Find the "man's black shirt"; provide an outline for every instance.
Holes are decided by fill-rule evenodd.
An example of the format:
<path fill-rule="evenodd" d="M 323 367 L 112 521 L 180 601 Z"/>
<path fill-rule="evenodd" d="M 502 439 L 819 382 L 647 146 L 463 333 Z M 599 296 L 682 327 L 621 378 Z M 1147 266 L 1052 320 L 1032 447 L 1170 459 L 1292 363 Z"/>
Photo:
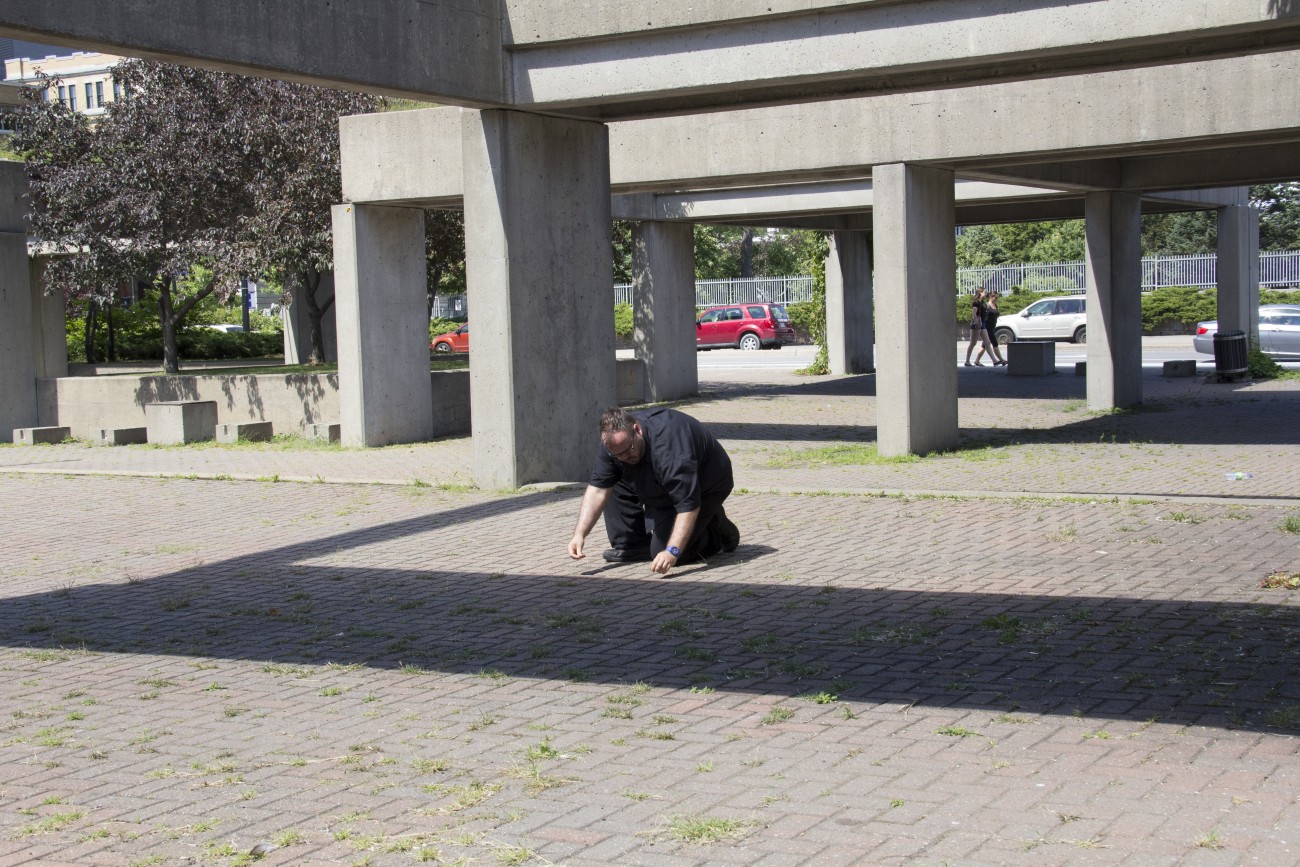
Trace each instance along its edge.
<path fill-rule="evenodd" d="M 704 496 L 726 496 L 732 490 L 733 482 L 730 458 L 717 440 L 697 419 L 672 409 L 658 408 L 629 413 L 640 426 L 645 440 L 645 454 L 636 465 L 625 464 L 612 456 L 602 442 L 598 447 L 590 485 L 608 490 L 622 479 L 631 484 L 644 504 L 653 507 L 672 507 L 678 514 L 698 509 Z"/>

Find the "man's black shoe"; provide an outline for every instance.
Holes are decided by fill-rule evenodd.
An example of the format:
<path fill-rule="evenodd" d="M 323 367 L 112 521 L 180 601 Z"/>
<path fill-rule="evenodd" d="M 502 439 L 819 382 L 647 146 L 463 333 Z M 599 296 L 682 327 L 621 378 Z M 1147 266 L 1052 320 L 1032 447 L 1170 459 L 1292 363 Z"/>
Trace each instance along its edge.
<path fill-rule="evenodd" d="M 649 548 L 629 549 L 623 549 L 611 548 L 604 551 L 602 555 L 605 561 L 615 563 L 647 562 L 652 559 Z"/>
<path fill-rule="evenodd" d="M 740 543 L 740 533 L 738 527 L 723 514 L 717 517 L 719 535 L 722 543 L 722 552 L 734 552 Z"/>

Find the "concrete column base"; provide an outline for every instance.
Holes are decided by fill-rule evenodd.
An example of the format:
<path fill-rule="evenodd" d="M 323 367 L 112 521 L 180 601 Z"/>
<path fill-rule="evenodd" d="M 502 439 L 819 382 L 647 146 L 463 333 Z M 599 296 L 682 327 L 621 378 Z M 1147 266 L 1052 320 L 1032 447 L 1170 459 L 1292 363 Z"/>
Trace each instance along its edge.
<path fill-rule="evenodd" d="M 214 440 L 217 422 L 217 401 L 169 401 L 150 404 L 145 406 L 148 443 L 162 445 L 179 445 Z"/>
<path fill-rule="evenodd" d="M 1048 341 L 1016 341 L 1005 346 L 1008 361 L 1007 374 L 1014 376 L 1033 376 L 1055 374 L 1055 343 Z"/>
<path fill-rule="evenodd" d="M 230 444 L 235 443 L 241 440 L 252 442 L 263 442 L 270 441 L 273 437 L 273 422 L 253 422 L 251 423 L 227 424 L 218 425 L 216 429 L 216 439 L 219 443 Z"/>
<path fill-rule="evenodd" d="M 71 437 L 71 432 L 69 427 L 48 426 L 40 427 L 14 428 L 13 433 L 13 443 L 20 445 L 53 444 L 62 442 Z"/>
<path fill-rule="evenodd" d="M 135 444 L 144 444 L 148 442 L 147 427 L 129 427 L 127 428 L 100 428 L 93 431 L 92 441 L 95 445 L 112 446 L 117 446 Z"/>

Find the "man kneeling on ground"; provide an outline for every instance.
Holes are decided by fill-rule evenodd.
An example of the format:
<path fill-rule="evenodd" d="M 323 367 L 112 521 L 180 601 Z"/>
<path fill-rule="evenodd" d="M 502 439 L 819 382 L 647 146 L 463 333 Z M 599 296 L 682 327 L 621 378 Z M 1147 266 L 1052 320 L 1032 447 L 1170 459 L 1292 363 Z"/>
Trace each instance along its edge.
<path fill-rule="evenodd" d="M 733 487 L 731 461 L 721 444 L 699 421 L 674 409 L 660 408 L 631 412 L 614 407 L 602 413 L 595 466 L 582 500 L 577 525 L 567 553 L 574 559 L 582 559 L 584 542 L 602 511 L 611 548 L 602 554 L 608 562 L 652 561 L 651 571 L 665 575 L 674 566 L 736 549 L 740 540 L 739 530 L 726 516 L 723 504 Z"/>

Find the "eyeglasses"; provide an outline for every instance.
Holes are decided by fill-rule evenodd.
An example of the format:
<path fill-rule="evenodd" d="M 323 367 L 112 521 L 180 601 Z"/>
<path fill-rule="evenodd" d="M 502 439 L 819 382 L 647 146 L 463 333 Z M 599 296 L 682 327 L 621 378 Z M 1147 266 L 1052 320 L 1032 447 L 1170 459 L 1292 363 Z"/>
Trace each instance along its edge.
<path fill-rule="evenodd" d="M 634 452 L 637 444 L 637 432 L 634 430 L 631 435 L 628 445 L 623 449 L 617 452 L 611 450 L 607 443 L 606 448 L 612 457 L 622 462 Z"/>

